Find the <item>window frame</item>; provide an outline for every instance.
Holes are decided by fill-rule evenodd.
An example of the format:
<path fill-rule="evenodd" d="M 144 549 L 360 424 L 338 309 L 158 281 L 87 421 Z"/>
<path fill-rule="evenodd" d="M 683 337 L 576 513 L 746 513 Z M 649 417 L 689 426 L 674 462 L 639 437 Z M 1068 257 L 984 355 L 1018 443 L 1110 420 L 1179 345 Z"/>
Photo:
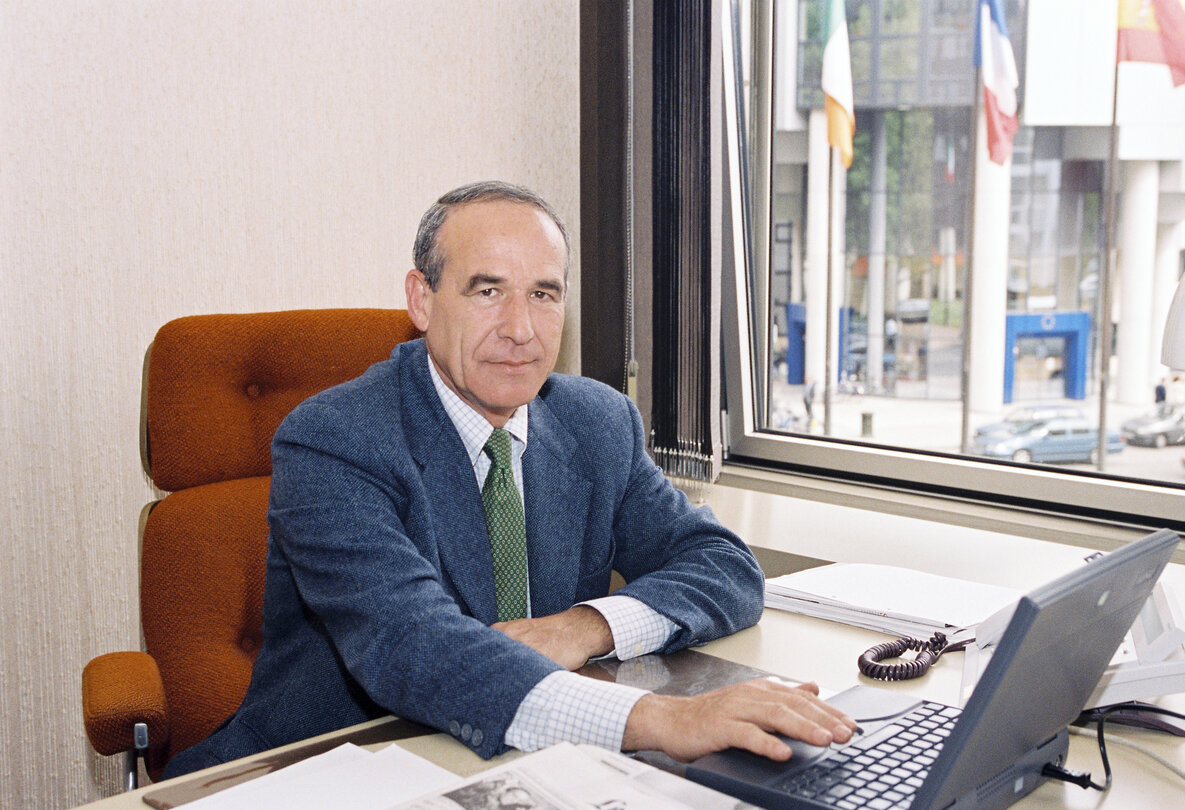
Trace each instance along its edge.
<path fill-rule="evenodd" d="M 769 230 L 772 198 L 762 177 L 771 171 L 773 60 L 756 45 L 767 40 L 772 47 L 773 26 L 767 3 L 755 2 L 754 19 L 769 27 L 768 38 L 759 30 L 752 38 L 759 57 L 752 63 L 750 86 L 743 105 L 737 97 L 743 87 L 728 68 L 732 61 L 731 26 L 725 24 L 725 125 L 727 196 L 723 209 L 727 239 L 723 267 L 724 461 L 725 470 L 747 467 L 936 497 L 952 505 L 970 502 L 1129 526 L 1166 527 L 1185 532 L 1185 468 L 1181 484 L 1158 484 L 1096 472 L 1064 471 L 1015 463 L 803 434 L 785 434 L 766 430 L 768 363 L 761 365 L 769 350 L 765 343 L 754 341 L 754 326 L 748 313 L 768 313 L 768 300 L 755 300 L 753 288 L 768 295 L 772 233 L 750 243 L 743 212 L 751 208 L 755 220 Z M 756 121 L 769 123 L 769 131 L 745 141 L 736 112 L 747 103 Z M 744 163 L 757 169 L 751 186 L 764 196 L 745 203 L 743 192 L 749 185 L 740 175 Z"/>

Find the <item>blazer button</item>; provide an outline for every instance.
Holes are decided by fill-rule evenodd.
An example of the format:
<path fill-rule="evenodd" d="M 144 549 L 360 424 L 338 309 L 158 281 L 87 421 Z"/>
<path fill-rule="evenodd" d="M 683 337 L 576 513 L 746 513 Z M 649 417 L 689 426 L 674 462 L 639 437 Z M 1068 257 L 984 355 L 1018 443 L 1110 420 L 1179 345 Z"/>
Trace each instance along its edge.
<path fill-rule="evenodd" d="M 449 732 L 454 736 L 460 736 L 461 732 L 461 727 L 458 721 L 452 720 L 449 724 Z"/>
<path fill-rule="evenodd" d="M 473 747 L 475 748 L 479 748 L 484 738 L 483 731 L 479 728 L 473 730 L 470 742 Z"/>
<path fill-rule="evenodd" d="M 470 724 L 466 723 L 461 728 L 460 733 L 461 739 L 465 741 L 469 741 L 472 734 L 472 728 Z"/>

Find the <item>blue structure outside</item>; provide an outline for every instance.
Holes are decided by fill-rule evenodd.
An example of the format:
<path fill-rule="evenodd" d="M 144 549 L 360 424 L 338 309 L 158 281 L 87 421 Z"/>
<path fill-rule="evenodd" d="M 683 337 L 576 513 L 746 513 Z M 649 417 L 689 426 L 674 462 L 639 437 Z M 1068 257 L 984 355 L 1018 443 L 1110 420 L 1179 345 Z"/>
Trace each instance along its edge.
<path fill-rule="evenodd" d="M 1004 402 L 1013 402 L 1013 395 L 1018 339 L 1026 337 L 1060 338 L 1064 340 L 1064 352 L 1062 361 L 1064 396 L 1069 399 L 1085 399 L 1089 360 L 1090 339 L 1092 318 L 1089 313 L 1079 311 L 1037 313 L 1013 313 L 1006 316 L 1004 384 Z M 801 303 L 788 303 L 787 308 L 787 351 L 786 356 L 787 382 L 791 384 L 803 384 L 805 375 L 804 358 L 806 307 Z M 841 362 L 837 377 L 843 372 L 848 349 L 848 322 L 852 314 L 847 307 L 839 310 L 839 325 Z"/>
<path fill-rule="evenodd" d="M 805 345 L 806 305 L 802 303 L 787 303 L 787 352 L 786 356 L 787 374 L 787 382 L 792 385 L 803 384 L 805 376 Z M 848 364 L 849 342 L 849 330 L 848 325 L 854 313 L 851 307 L 843 307 L 839 309 L 838 327 L 840 363 L 836 373 L 837 380 L 842 380 L 842 371 Z"/>
<path fill-rule="evenodd" d="M 805 342 L 806 308 L 805 303 L 787 303 L 787 353 L 786 357 L 787 371 L 787 383 L 794 385 L 803 384 L 805 374 Z"/>
<path fill-rule="evenodd" d="M 1089 313 L 1080 311 L 1068 312 L 1020 313 L 1007 314 L 1006 320 L 1004 382 L 1004 403 L 1012 403 L 1018 339 L 1026 337 L 1064 338 L 1063 371 L 1064 396 L 1069 399 L 1084 399 L 1086 395 L 1091 319 Z"/>

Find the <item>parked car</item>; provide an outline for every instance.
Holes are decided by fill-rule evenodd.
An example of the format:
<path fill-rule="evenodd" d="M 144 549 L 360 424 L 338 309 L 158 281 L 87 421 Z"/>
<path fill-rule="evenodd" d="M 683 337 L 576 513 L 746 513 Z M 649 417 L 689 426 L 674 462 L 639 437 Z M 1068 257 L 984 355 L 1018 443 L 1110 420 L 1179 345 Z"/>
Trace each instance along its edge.
<path fill-rule="evenodd" d="M 1161 406 L 1151 413 L 1125 421 L 1121 427 L 1126 442 L 1132 444 L 1161 447 L 1171 444 L 1185 443 L 1185 408 L 1174 408 L 1170 406 Z"/>
<path fill-rule="evenodd" d="M 1018 428 L 1036 422 L 1052 419 L 1073 419 L 1082 420 L 1086 418 L 1082 410 L 1078 406 L 1056 405 L 1029 405 L 1015 407 L 1005 416 L 1003 421 L 987 424 L 976 428 L 976 439 L 991 434 L 1006 434 L 1015 432 Z"/>
<path fill-rule="evenodd" d="M 1009 459 L 1020 462 L 1088 462 L 1094 464 L 1098 462 L 1098 428 L 1084 419 L 1074 418 L 1056 418 L 1021 423 L 1010 433 L 983 434 L 975 438 L 972 452 L 991 457 Z M 1116 431 L 1107 431 L 1106 452 L 1118 454 L 1124 447 L 1123 437 Z"/>

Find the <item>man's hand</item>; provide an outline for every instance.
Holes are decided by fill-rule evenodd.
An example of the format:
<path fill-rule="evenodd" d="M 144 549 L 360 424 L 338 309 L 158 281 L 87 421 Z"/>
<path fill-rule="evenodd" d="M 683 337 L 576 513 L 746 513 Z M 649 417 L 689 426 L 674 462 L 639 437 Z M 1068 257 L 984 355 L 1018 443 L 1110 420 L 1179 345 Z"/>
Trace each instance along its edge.
<path fill-rule="evenodd" d="M 592 657 L 603 655 L 615 648 L 610 628 L 600 612 L 586 605 L 578 605 L 563 612 L 540 618 L 522 619 L 496 623 L 490 626 L 536 650 L 569 670 L 579 669 Z"/>
<path fill-rule="evenodd" d="M 689 761 L 712 752 L 731 747 L 742 748 L 773 760 L 784 761 L 791 757 L 791 749 L 774 735 L 779 734 L 819 746 L 848 741 L 856 727 L 855 721 L 818 698 L 818 688 L 814 683 L 793 687 L 760 678 L 692 697 L 677 697 L 648 694 L 637 702 L 628 718 L 623 741 L 623 750 L 659 750 L 680 761 Z"/>

